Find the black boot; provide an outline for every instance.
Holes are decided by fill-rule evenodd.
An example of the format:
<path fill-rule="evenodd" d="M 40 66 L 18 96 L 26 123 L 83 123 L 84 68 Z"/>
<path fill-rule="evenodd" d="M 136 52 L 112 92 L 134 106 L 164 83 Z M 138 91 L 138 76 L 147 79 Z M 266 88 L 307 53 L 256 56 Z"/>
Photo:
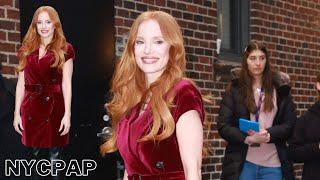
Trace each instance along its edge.
<path fill-rule="evenodd" d="M 50 148 L 48 154 L 49 159 L 51 163 L 53 173 L 55 171 L 57 171 L 57 175 L 53 175 L 51 179 L 54 180 L 63 180 L 65 179 L 63 175 L 63 172 L 60 172 L 60 170 L 56 168 L 56 166 L 55 161 L 52 160 L 59 160 L 61 155 L 62 148 L 58 147 L 53 147 L 55 148 Z"/>
<path fill-rule="evenodd" d="M 44 154 L 42 153 L 45 153 L 43 148 L 39 148 L 33 147 L 34 148 L 29 148 L 29 155 L 30 159 L 32 159 L 36 160 L 36 161 L 32 168 L 31 173 L 31 180 L 39 180 L 43 179 L 42 176 L 40 176 L 36 170 L 36 163 L 44 157 Z"/>

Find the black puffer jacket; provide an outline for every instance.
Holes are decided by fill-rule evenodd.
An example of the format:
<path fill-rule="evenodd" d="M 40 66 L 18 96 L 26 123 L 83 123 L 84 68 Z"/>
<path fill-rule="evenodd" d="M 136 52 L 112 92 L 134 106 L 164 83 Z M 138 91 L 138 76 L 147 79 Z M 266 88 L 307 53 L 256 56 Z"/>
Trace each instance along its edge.
<path fill-rule="evenodd" d="M 292 138 L 290 139 L 289 152 L 290 157 L 297 162 L 304 162 L 303 172 L 302 176 L 302 180 L 314 180 L 320 178 L 320 151 L 319 147 L 320 139 L 320 129 L 319 131 L 320 123 L 320 102 L 318 101 L 303 115 L 299 119 L 296 124 L 293 134 Z"/>
<path fill-rule="evenodd" d="M 247 108 L 244 104 L 239 92 L 239 84 L 238 79 L 232 81 L 230 90 L 226 91 L 221 104 L 219 114 L 217 126 L 220 136 L 228 142 L 225 152 L 225 156 L 223 162 L 221 180 L 238 180 L 241 173 L 248 149 L 248 145 L 244 143 L 244 141 L 247 135 L 239 130 L 239 125 L 238 120 L 241 118 L 250 119 L 250 114 Z M 292 97 L 290 94 L 290 87 L 286 85 L 280 87 L 276 87 L 277 93 L 277 103 L 278 109 L 272 126 L 266 130 L 271 134 L 270 142 L 275 144 L 281 164 L 284 179 L 289 180 L 294 180 L 294 177 L 292 163 L 288 158 L 286 141 L 290 136 L 297 118 L 295 110 L 295 105 Z"/>

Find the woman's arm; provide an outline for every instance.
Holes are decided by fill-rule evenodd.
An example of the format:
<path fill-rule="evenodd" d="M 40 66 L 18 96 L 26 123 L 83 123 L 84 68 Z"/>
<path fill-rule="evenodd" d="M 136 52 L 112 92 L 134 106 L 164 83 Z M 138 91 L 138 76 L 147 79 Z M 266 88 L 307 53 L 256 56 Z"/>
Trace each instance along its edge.
<path fill-rule="evenodd" d="M 128 175 L 126 169 L 124 172 L 123 180 L 128 180 Z"/>
<path fill-rule="evenodd" d="M 239 128 L 232 125 L 233 124 L 235 120 L 234 113 L 236 111 L 235 107 L 235 103 L 236 103 L 233 97 L 231 90 L 229 91 L 226 90 L 225 94 L 220 105 L 219 116 L 218 115 L 217 126 L 219 135 L 229 143 L 234 144 L 241 144 L 245 142 L 246 136 L 245 134 L 241 132 Z M 236 121 L 238 121 L 237 118 Z"/>
<path fill-rule="evenodd" d="M 284 112 L 281 112 L 285 115 L 280 118 L 283 118 L 283 122 L 281 124 L 275 125 L 271 127 L 266 129 L 270 134 L 270 139 L 269 143 L 274 143 L 286 141 L 291 135 L 293 129 L 297 120 L 297 118 L 295 104 L 294 104 L 292 96 L 291 95 L 285 98 L 288 98 L 282 102 L 285 107 L 284 110 Z"/>
<path fill-rule="evenodd" d="M 200 117 L 196 110 L 190 110 L 181 115 L 176 125 L 176 132 L 179 148 L 181 158 L 183 165 L 185 176 L 187 180 L 201 180 L 201 169 L 202 157 L 203 135 L 203 129 Z"/>
<path fill-rule="evenodd" d="M 14 116 L 14 120 L 13 125 L 16 131 L 20 134 L 22 134 L 21 130 L 24 130 L 22 124 L 22 122 L 20 112 L 21 103 L 22 103 L 25 91 L 25 86 L 24 88 L 25 83 L 24 76 L 24 71 L 20 72 L 19 72 L 17 85 L 16 88 L 15 108 Z"/>
<path fill-rule="evenodd" d="M 62 89 L 64 100 L 65 111 L 64 116 L 62 120 L 60 125 L 59 132 L 62 131 L 60 135 L 62 136 L 68 133 L 71 125 L 70 119 L 71 115 L 71 107 L 72 89 L 72 81 L 73 65 L 73 61 L 71 58 L 64 63 L 63 68 L 62 85 Z"/>

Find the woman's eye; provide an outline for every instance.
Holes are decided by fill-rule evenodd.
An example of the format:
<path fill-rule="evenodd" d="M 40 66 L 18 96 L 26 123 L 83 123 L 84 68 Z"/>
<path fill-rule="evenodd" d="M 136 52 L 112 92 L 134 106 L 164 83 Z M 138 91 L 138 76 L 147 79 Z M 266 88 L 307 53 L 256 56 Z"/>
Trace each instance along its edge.
<path fill-rule="evenodd" d="M 257 58 L 254 57 L 250 57 L 249 59 L 253 61 Z"/>
<path fill-rule="evenodd" d="M 36 24 L 40 25 L 41 23 L 39 20 Z"/>
<path fill-rule="evenodd" d="M 143 44 L 143 41 L 139 40 L 136 40 L 135 44 Z"/>
<path fill-rule="evenodd" d="M 154 42 L 157 44 L 162 44 L 164 42 L 162 40 L 158 40 Z"/>
<path fill-rule="evenodd" d="M 51 21 L 46 21 L 47 24 L 51 24 Z"/>

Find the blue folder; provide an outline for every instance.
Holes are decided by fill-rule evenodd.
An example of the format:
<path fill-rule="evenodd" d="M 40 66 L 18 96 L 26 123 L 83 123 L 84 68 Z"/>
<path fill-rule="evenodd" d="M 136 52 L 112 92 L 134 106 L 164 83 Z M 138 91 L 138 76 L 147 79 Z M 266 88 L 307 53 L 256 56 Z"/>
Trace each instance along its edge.
<path fill-rule="evenodd" d="M 239 129 L 243 132 L 247 133 L 250 129 L 254 131 L 259 132 L 259 123 L 254 121 L 247 120 L 242 118 L 239 118 Z"/>

